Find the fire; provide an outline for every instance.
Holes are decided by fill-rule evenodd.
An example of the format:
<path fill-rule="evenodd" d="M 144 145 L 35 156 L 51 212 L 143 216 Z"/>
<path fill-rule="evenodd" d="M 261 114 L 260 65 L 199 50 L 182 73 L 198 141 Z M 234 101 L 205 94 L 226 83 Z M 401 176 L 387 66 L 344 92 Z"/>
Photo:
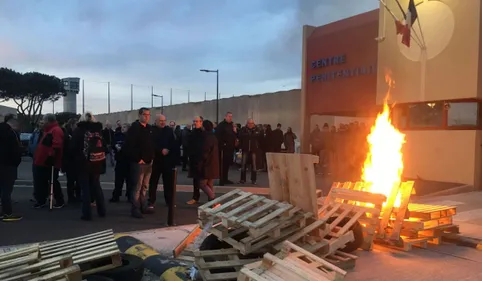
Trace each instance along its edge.
<path fill-rule="evenodd" d="M 390 91 L 394 84 L 394 82 L 391 78 L 388 72 L 385 77 L 389 88 L 384 101 L 383 112 L 378 114 L 375 124 L 372 126 L 371 131 L 367 138 L 369 146 L 369 151 L 364 164 L 362 178 L 364 182 L 369 183 L 369 192 L 382 194 L 389 197 L 393 188 L 397 188 L 400 183 L 403 170 L 403 155 L 401 150 L 405 140 L 405 135 L 395 128 L 392 124 L 390 116 L 390 109 L 387 103 L 390 95 Z M 400 201 L 399 195 L 394 205 L 399 207 Z"/>

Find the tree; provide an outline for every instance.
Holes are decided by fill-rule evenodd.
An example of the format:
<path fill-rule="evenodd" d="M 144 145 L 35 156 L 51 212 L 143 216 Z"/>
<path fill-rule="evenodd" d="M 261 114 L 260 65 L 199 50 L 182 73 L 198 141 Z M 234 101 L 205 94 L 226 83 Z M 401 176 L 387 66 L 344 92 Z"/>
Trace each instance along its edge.
<path fill-rule="evenodd" d="M 7 68 L 0 68 L 0 99 L 4 101 L 12 100 L 16 103 L 18 113 L 24 116 L 32 125 L 37 123 L 41 117 L 42 108 L 45 102 L 52 102 L 56 101 L 65 94 L 63 83 L 60 79 L 55 76 L 34 72 L 21 73 Z"/>

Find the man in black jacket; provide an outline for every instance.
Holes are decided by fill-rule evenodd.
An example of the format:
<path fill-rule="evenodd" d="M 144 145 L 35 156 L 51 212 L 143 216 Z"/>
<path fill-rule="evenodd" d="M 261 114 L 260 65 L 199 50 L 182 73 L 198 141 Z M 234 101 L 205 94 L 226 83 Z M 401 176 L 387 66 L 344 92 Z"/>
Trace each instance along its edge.
<path fill-rule="evenodd" d="M 0 177 L 0 190 L 2 207 L 2 211 L 0 214 L 0 219 L 5 222 L 22 220 L 22 217 L 14 215 L 12 209 L 12 203 L 11 196 L 15 181 L 17 178 L 17 169 L 21 161 L 21 146 L 18 134 L 17 132 L 19 125 L 18 121 L 13 117 L 2 123 L 0 123 L 0 171 L 2 171 L 2 175 Z"/>
<path fill-rule="evenodd" d="M 243 184 L 246 182 L 246 167 L 249 161 L 251 164 L 251 183 L 256 185 L 257 175 L 257 170 L 256 165 L 257 155 L 259 151 L 260 147 L 261 132 L 257 128 L 253 119 L 248 119 L 246 126 L 242 128 L 239 134 L 240 147 L 242 151 L 242 159 L 241 176 L 240 183 Z"/>
<path fill-rule="evenodd" d="M 131 215 L 136 218 L 143 218 L 142 213 L 153 213 L 147 207 L 146 195 L 152 171 L 152 164 L 155 152 L 155 148 L 151 132 L 151 127 L 148 123 L 150 119 L 150 111 L 146 108 L 142 108 L 138 110 L 139 118 L 136 122 L 133 123 L 127 133 L 125 143 L 125 151 L 130 163 L 130 168 L 129 189 L 131 193 L 130 199 L 132 204 Z"/>
<path fill-rule="evenodd" d="M 175 166 L 175 161 L 173 153 L 176 145 L 176 141 L 174 135 L 174 131 L 168 126 L 166 126 L 166 117 L 160 113 L 156 118 L 155 122 L 156 126 L 152 128 L 152 135 L 155 147 L 155 157 L 153 163 L 151 176 L 149 186 L 149 208 L 153 210 L 156 202 L 157 188 L 161 174 L 162 176 L 164 195 L 165 201 L 168 207 L 173 207 L 172 197 L 173 199 L 173 174 L 173 169 Z"/>
<path fill-rule="evenodd" d="M 189 150 L 189 139 L 191 132 L 191 125 L 189 124 L 187 124 L 183 129 L 181 133 L 182 154 L 182 169 L 183 171 L 187 171 L 188 160 Z"/>
<path fill-rule="evenodd" d="M 234 129 L 232 120 L 233 116 L 231 112 L 227 112 L 224 119 L 216 128 L 216 136 L 218 140 L 219 149 L 220 155 L 220 185 L 233 184 L 228 178 L 229 169 L 233 161 L 233 157 L 234 153 L 236 138 L 236 133 Z"/>
<path fill-rule="evenodd" d="M 278 122 L 277 127 L 274 131 L 273 129 L 272 135 L 273 139 L 272 138 L 273 148 L 273 152 L 277 153 L 281 152 L 281 145 L 283 144 L 284 140 L 284 134 L 282 130 L 281 129 L 282 125 L 279 123 Z"/>

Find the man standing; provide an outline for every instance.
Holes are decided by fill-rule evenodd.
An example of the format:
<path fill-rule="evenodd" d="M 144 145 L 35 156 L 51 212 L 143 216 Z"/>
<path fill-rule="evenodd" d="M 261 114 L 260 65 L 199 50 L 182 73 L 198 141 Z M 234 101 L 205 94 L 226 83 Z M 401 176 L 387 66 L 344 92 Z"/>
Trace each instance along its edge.
<path fill-rule="evenodd" d="M 281 145 L 283 144 L 284 140 L 284 135 L 282 130 L 281 129 L 282 125 L 279 123 L 278 122 L 277 127 L 272 133 L 273 141 L 272 139 L 273 147 L 273 152 L 277 153 L 281 152 Z"/>
<path fill-rule="evenodd" d="M 189 150 L 189 139 L 191 132 L 191 126 L 192 125 L 188 124 L 183 128 L 181 136 L 182 152 L 182 171 L 187 171 L 188 160 Z"/>
<path fill-rule="evenodd" d="M 104 129 L 102 131 L 102 137 L 104 142 L 106 146 L 108 151 L 109 159 L 111 166 L 115 167 L 114 157 L 112 149 L 112 145 L 114 144 L 114 130 L 112 130 L 112 125 L 108 122 L 107 122 Z"/>
<path fill-rule="evenodd" d="M 200 186 L 199 182 L 200 178 L 200 170 L 202 163 L 201 163 L 203 155 L 203 121 L 200 116 L 196 116 L 193 121 L 193 125 L 191 134 L 189 138 L 189 153 L 188 157 L 189 159 L 189 164 L 188 177 L 193 179 L 193 198 L 186 203 L 189 205 L 197 204 L 200 198 Z"/>
<path fill-rule="evenodd" d="M 152 162 L 154 158 L 155 150 L 151 132 L 151 127 L 148 123 L 150 119 L 150 111 L 146 108 L 140 108 L 138 112 L 138 120 L 134 122 L 128 131 L 125 142 L 125 151 L 128 157 L 130 164 L 129 190 L 131 193 L 130 197 L 132 205 L 131 211 L 131 215 L 136 218 L 142 218 L 144 213 L 145 215 L 153 212 L 147 208 L 146 195 L 152 171 Z"/>
<path fill-rule="evenodd" d="M 223 121 L 219 123 L 216 129 L 216 136 L 218 140 L 219 149 L 220 155 L 220 165 L 219 165 L 221 169 L 220 174 L 220 185 L 233 184 L 228 178 L 229 169 L 232 163 L 233 159 L 234 152 L 236 139 L 236 134 L 233 125 L 232 118 L 233 116 L 231 112 L 227 112 Z"/>
<path fill-rule="evenodd" d="M 253 119 L 248 119 L 246 126 L 242 128 L 239 134 L 240 146 L 242 153 L 242 159 L 241 176 L 240 183 L 243 184 L 246 182 L 246 167 L 249 162 L 251 163 L 251 182 L 253 185 L 256 184 L 257 176 L 257 170 L 256 166 L 257 157 L 256 157 L 259 152 L 260 146 L 261 132 L 256 128 L 255 123 Z"/>
<path fill-rule="evenodd" d="M 166 126 L 166 117 L 160 113 L 155 120 L 155 127 L 151 129 L 155 147 L 155 155 L 152 168 L 152 173 L 149 185 L 149 208 L 153 210 L 156 202 L 157 188 L 161 175 L 162 175 L 164 198 L 170 214 L 172 214 L 174 205 L 173 198 L 174 187 L 173 185 L 174 175 L 173 171 L 175 164 L 172 152 L 176 144 L 173 131 L 170 127 Z M 173 221 L 171 216 L 168 216 L 168 224 L 172 225 Z"/>
<path fill-rule="evenodd" d="M 53 190 L 55 201 L 54 208 L 62 208 L 64 205 L 64 199 L 60 184 L 58 180 L 60 170 L 62 163 L 64 143 L 64 131 L 59 127 L 55 114 L 47 114 L 43 116 L 44 126 L 44 132 L 36 150 L 34 156 L 34 160 L 35 170 L 34 181 L 39 189 L 35 191 L 36 201 L 34 208 L 42 208 L 46 206 L 46 200 L 49 194 L 49 181 L 53 186 Z"/>
<path fill-rule="evenodd" d="M 12 209 L 12 203 L 11 196 L 15 181 L 17 178 L 17 169 L 21 161 L 21 149 L 19 137 L 17 132 L 19 124 L 16 118 L 11 118 L 4 123 L 0 123 L 0 169 L 3 173 L 0 177 L 0 190 L 2 211 L 0 214 L 0 219 L 5 222 L 17 221 L 22 219 L 22 217 L 14 215 Z"/>
<path fill-rule="evenodd" d="M 29 140 L 28 151 L 29 156 L 33 158 L 34 154 L 39 142 L 43 135 L 43 126 L 44 128 L 43 120 L 40 120 L 38 124 L 37 123 L 37 127 L 32 134 Z M 31 203 L 36 201 L 35 190 L 39 189 L 34 187 L 36 186 L 35 179 L 35 166 L 32 160 L 32 176 L 34 180 L 33 183 L 34 188 L 33 193 L 33 199 L 31 199 Z"/>

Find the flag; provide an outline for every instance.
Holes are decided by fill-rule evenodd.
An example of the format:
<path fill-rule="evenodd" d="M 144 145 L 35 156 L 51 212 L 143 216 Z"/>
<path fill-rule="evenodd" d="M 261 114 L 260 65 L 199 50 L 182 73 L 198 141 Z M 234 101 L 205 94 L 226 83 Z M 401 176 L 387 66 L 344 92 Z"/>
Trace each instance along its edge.
<path fill-rule="evenodd" d="M 414 1 L 415 0 L 409 0 L 408 10 L 405 17 L 405 22 L 406 24 L 404 30 L 403 28 L 402 37 L 402 44 L 407 45 L 405 46 L 410 47 L 411 33 L 412 25 L 414 24 L 418 17 L 418 15 Z"/>
<path fill-rule="evenodd" d="M 397 35 L 402 34 L 403 34 L 404 28 L 405 30 L 405 25 L 399 20 L 395 20 L 396 28 L 396 33 Z"/>

